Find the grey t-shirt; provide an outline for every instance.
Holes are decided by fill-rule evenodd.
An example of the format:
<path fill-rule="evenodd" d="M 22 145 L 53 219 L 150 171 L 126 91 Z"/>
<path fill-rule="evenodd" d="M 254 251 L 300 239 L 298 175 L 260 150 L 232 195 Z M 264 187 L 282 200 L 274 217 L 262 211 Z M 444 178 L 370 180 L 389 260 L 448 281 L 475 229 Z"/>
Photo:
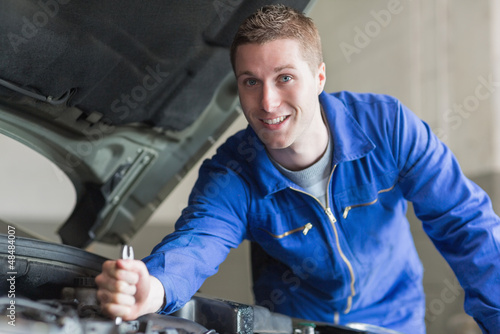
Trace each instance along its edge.
<path fill-rule="evenodd" d="M 307 168 L 299 171 L 292 171 L 285 168 L 275 161 L 269 156 L 275 166 L 282 174 L 293 182 L 305 189 L 307 192 L 315 197 L 326 207 L 326 191 L 331 169 L 331 164 L 333 151 L 330 138 L 325 152 L 319 161 Z"/>

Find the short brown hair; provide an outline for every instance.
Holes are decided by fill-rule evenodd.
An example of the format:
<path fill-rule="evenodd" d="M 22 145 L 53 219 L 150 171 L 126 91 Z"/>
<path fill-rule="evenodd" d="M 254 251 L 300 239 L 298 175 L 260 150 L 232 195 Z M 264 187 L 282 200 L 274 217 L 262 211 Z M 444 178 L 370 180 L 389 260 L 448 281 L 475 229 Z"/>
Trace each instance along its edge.
<path fill-rule="evenodd" d="M 245 19 L 240 26 L 233 40 L 230 51 L 231 62 L 234 71 L 236 50 L 240 45 L 253 43 L 262 44 L 280 39 L 293 39 L 298 41 L 300 45 L 303 57 L 313 71 L 323 62 L 320 36 L 318 31 L 311 18 L 292 8 L 282 5 L 269 5 L 263 7 L 253 14 Z"/>

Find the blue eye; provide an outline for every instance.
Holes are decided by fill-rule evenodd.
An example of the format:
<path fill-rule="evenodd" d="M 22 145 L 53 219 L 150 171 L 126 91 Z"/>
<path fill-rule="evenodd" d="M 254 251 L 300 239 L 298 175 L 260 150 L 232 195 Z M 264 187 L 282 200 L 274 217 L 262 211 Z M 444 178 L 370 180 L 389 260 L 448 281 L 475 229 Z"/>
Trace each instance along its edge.
<path fill-rule="evenodd" d="M 253 79 L 247 79 L 246 82 L 247 85 L 250 86 L 255 86 L 257 84 L 257 80 Z"/>
<path fill-rule="evenodd" d="M 292 78 L 290 75 L 284 75 L 280 77 L 280 81 L 283 82 L 287 82 L 293 79 Z"/>

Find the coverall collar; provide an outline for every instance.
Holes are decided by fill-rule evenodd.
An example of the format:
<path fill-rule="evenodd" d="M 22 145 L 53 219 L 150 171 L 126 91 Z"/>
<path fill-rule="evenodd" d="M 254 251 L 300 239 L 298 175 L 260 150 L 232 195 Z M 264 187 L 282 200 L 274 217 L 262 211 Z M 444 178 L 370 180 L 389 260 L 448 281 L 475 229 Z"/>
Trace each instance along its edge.
<path fill-rule="evenodd" d="M 350 161 L 358 159 L 364 156 L 376 147 L 358 123 L 348 111 L 345 105 L 337 98 L 322 91 L 319 97 L 321 104 L 323 108 L 333 141 L 333 154 L 332 167 L 346 161 Z M 267 154 L 263 144 L 252 129 L 248 127 L 249 130 L 257 149 L 257 153 L 255 159 L 254 171 L 264 196 L 270 195 L 276 192 L 296 185 L 284 176 L 274 167 Z"/>

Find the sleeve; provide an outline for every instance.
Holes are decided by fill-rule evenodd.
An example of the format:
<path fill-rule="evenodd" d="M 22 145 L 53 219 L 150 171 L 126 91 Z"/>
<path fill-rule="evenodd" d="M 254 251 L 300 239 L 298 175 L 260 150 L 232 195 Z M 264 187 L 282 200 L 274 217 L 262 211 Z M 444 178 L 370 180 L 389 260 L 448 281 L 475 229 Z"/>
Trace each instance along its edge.
<path fill-rule="evenodd" d="M 493 210 L 491 202 L 487 194 L 463 174 L 456 159 L 450 150 L 433 134 L 428 125 L 420 120 L 404 106 L 400 105 L 394 125 L 393 153 L 396 158 L 400 174 L 400 184 L 405 198 L 413 203 L 416 216 L 421 220 L 425 231 L 452 268 L 465 292 L 465 311 L 474 317 L 484 332 L 500 333 L 500 220 Z"/>
<path fill-rule="evenodd" d="M 206 160 L 200 169 L 199 177 L 190 195 L 188 206 L 183 211 L 181 216 L 176 223 L 174 232 L 166 237 L 153 250 L 151 254 L 143 260 L 146 264 L 150 273 L 161 281 L 164 287 L 166 304 L 161 313 L 171 313 L 182 307 L 198 290 L 206 278 L 216 273 L 220 264 L 224 261 L 231 248 L 237 247 L 246 236 L 246 209 L 248 201 L 248 190 L 240 176 L 232 169 L 217 164 L 210 160 Z"/>

